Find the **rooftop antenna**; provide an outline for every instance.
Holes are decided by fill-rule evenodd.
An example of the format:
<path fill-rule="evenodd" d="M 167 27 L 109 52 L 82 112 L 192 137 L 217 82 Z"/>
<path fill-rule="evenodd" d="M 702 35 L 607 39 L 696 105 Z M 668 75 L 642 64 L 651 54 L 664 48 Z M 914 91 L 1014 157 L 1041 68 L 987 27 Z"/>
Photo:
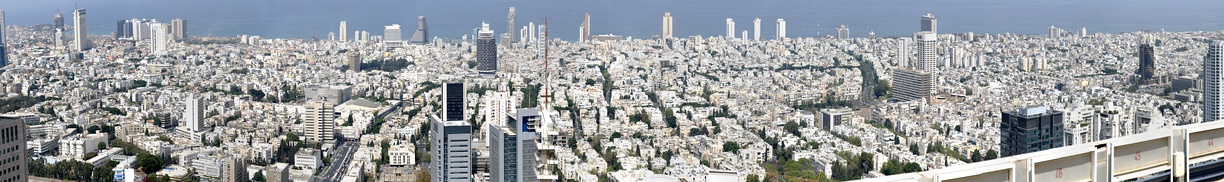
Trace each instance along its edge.
<path fill-rule="evenodd" d="M 544 20 L 544 28 L 545 26 L 544 33 L 544 61 L 545 65 L 544 70 L 545 82 L 543 90 L 543 96 L 545 104 L 550 103 L 551 94 L 549 88 L 551 79 L 549 65 L 550 60 L 549 59 L 548 31 L 549 26 L 548 25 L 548 19 L 547 16 Z M 539 105 L 542 106 L 544 105 Z"/>

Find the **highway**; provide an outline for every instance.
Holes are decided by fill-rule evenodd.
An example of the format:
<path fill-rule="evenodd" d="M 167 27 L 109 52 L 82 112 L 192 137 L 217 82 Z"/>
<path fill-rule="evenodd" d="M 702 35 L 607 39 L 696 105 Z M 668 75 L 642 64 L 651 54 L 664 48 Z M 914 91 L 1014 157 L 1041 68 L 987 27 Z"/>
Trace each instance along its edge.
<path fill-rule="evenodd" d="M 319 173 L 313 180 L 327 182 L 340 181 L 343 177 L 349 167 L 350 162 L 352 159 L 353 155 L 358 148 L 358 142 L 349 141 L 335 147 L 331 156 L 332 162 Z"/>

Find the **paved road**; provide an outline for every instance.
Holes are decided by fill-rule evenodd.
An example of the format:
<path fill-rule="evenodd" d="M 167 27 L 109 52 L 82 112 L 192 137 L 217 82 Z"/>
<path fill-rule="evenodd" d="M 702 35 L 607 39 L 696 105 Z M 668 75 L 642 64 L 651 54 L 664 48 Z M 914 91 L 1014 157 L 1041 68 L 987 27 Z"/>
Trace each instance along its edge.
<path fill-rule="evenodd" d="M 332 163 L 325 167 L 323 171 L 314 177 L 315 180 L 328 182 L 341 180 L 349 167 L 350 161 L 352 160 L 352 156 L 358 148 L 357 144 L 361 142 L 349 141 L 341 145 L 339 145 L 334 148 L 334 152 L 331 157 Z"/>

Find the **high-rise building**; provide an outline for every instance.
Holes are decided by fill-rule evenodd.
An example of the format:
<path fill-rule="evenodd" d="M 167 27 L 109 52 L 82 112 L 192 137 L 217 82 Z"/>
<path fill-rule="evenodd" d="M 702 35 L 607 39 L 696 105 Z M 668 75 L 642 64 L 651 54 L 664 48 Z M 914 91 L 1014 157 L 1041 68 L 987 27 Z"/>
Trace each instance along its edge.
<path fill-rule="evenodd" d="M 306 141 L 319 143 L 330 142 L 334 142 L 335 128 L 335 114 L 334 105 L 330 103 L 318 101 L 308 103 L 304 106 L 305 112 L 303 119 L 305 128 Z"/>
<path fill-rule="evenodd" d="M 760 41 L 761 34 L 760 29 L 760 25 L 761 21 L 759 18 L 755 18 L 753 21 L 754 27 L 753 25 L 754 29 L 753 34 L 754 34 L 753 39 L 755 41 Z"/>
<path fill-rule="evenodd" d="M 5 159 L 0 161 L 0 169 L 5 169 L 6 172 L 0 172 L 0 179 L 7 181 L 28 181 L 28 158 L 26 142 L 27 140 L 27 129 L 25 124 L 25 120 L 19 117 L 0 116 L 0 133 L 6 133 L 0 136 L 0 148 L 5 149 L 0 151 L 0 159 Z"/>
<path fill-rule="evenodd" d="M 204 119 L 206 116 L 205 112 L 206 108 L 206 102 L 196 96 L 192 95 L 185 100 L 185 110 L 183 114 L 184 118 L 183 122 L 186 127 L 187 131 L 194 132 L 201 132 L 205 128 L 203 125 Z"/>
<path fill-rule="evenodd" d="M 535 168 L 538 162 L 537 153 L 538 149 L 536 141 L 537 135 L 536 130 L 540 123 L 539 109 L 532 108 L 530 109 L 518 109 L 516 115 L 507 119 L 505 125 L 494 128 L 489 130 L 490 145 L 489 148 L 492 153 L 490 156 L 490 177 L 492 182 L 521 182 L 538 181 Z"/>
<path fill-rule="evenodd" d="M 1220 40 L 1215 40 L 1210 43 L 1207 54 L 1204 59 L 1203 77 L 1203 122 L 1214 122 L 1223 118 L 1224 102 L 1221 95 L 1224 91 L 1224 62 L 1224 41 Z"/>
<path fill-rule="evenodd" d="M 938 34 L 937 29 L 937 20 L 932 14 L 928 12 L 926 15 L 922 16 L 921 23 L 921 31 L 923 31 L 930 32 L 934 34 Z"/>
<path fill-rule="evenodd" d="M 65 22 L 62 13 L 57 10 L 56 14 L 54 15 L 53 16 L 53 23 L 52 28 L 61 30 L 65 30 Z"/>
<path fill-rule="evenodd" d="M 1000 157 L 1010 156 L 1050 149 L 1064 146 L 1064 113 L 1061 111 L 1053 110 L 1043 107 L 1030 107 L 1009 111 L 1002 111 L 1000 127 Z"/>
<path fill-rule="evenodd" d="M 585 12 L 582 35 L 583 37 L 583 41 L 590 41 L 591 39 L 591 35 L 590 37 L 591 31 L 591 25 L 590 14 Z"/>
<path fill-rule="evenodd" d="M 320 85 L 308 85 L 303 88 L 305 98 L 309 101 L 320 101 L 336 105 L 340 105 L 352 99 L 352 87 L 345 85 L 330 85 L 326 86 Z"/>
<path fill-rule="evenodd" d="M 425 16 L 418 16 L 418 28 L 413 35 L 409 41 L 413 44 L 423 44 L 428 43 L 429 39 L 428 36 L 428 31 Z"/>
<path fill-rule="evenodd" d="M 133 38 L 134 34 L 133 29 L 134 26 L 132 25 L 133 21 L 131 20 L 118 20 L 116 25 L 116 34 L 115 38 L 116 40 L 121 39 L 129 39 Z"/>
<path fill-rule="evenodd" d="M 513 33 L 517 27 L 517 12 L 515 7 L 509 7 L 507 19 L 508 22 L 507 27 L 505 34 L 509 35 L 508 36 L 507 39 L 503 39 L 503 43 L 509 45 L 517 41 L 516 35 Z"/>
<path fill-rule="evenodd" d="M 741 34 L 740 36 L 742 41 L 747 42 L 749 39 L 749 35 L 747 30 L 743 30 L 742 32 L 741 30 Z"/>
<path fill-rule="evenodd" d="M 247 165 L 245 160 L 239 154 L 234 156 L 230 156 L 224 157 L 223 165 L 221 167 L 222 177 L 221 181 L 231 181 L 235 182 L 240 181 L 248 181 L 246 167 Z"/>
<path fill-rule="evenodd" d="M 670 12 L 665 12 L 664 16 L 663 17 L 663 28 L 662 37 L 665 38 L 669 38 L 673 36 L 672 29 L 673 21 Z"/>
<path fill-rule="evenodd" d="M 1081 38 L 1087 37 L 1087 32 L 1086 27 L 1081 27 L 1081 29 L 1079 33 Z"/>
<path fill-rule="evenodd" d="M 911 63 L 909 62 L 909 58 L 911 54 L 909 45 L 910 39 L 906 38 L 900 38 L 897 42 L 897 51 L 895 56 L 897 67 L 912 67 Z"/>
<path fill-rule="evenodd" d="M 7 38 L 6 40 L 7 35 L 7 31 L 4 30 L 6 25 L 6 19 L 4 11 L 0 9 L 0 67 L 6 66 L 8 61 Z"/>
<path fill-rule="evenodd" d="M 786 22 L 784 19 L 780 18 L 776 20 L 776 27 L 777 27 L 776 31 L 776 35 L 775 39 L 780 40 L 781 40 L 786 38 Z"/>
<path fill-rule="evenodd" d="M 494 75 L 498 69 L 497 66 L 498 62 L 497 57 L 497 46 L 495 42 L 496 41 L 493 30 L 489 28 L 489 24 L 483 23 L 482 28 L 479 32 L 476 40 L 477 56 L 476 54 L 478 72 L 483 75 Z"/>
<path fill-rule="evenodd" d="M 1060 38 L 1062 34 L 1062 30 L 1052 25 L 1048 28 L 1048 29 L 1049 38 Z"/>
<path fill-rule="evenodd" d="M 449 83 L 443 84 L 442 97 L 442 112 L 441 116 L 444 121 L 464 121 L 464 113 L 463 115 L 464 107 L 464 83 L 454 82 L 456 83 Z"/>
<path fill-rule="evenodd" d="M 186 20 L 176 18 L 171 21 L 172 28 L 171 26 L 172 34 L 175 40 L 182 40 L 182 39 L 186 38 L 187 34 L 186 25 L 185 27 Z"/>
<path fill-rule="evenodd" d="M 430 143 L 431 155 L 435 160 L 430 163 L 431 181 L 438 182 L 468 182 L 472 181 L 472 172 L 474 168 L 471 143 L 472 135 L 472 127 L 467 121 L 459 120 L 445 121 L 434 114 L 429 118 L 431 123 L 430 136 Z"/>
<path fill-rule="evenodd" d="M 1137 73 L 1140 77 L 1140 82 L 1138 83 L 1146 84 L 1153 80 L 1154 77 L 1155 63 L 1154 47 L 1153 46 L 1154 42 L 1154 38 L 1149 35 L 1144 35 L 1138 47 L 1139 67 Z"/>
<path fill-rule="evenodd" d="M 918 53 L 918 61 L 915 68 L 919 71 L 930 74 L 937 74 L 936 64 L 935 66 L 936 59 L 937 41 L 936 34 L 932 32 L 927 32 L 925 31 L 917 33 Z"/>
<path fill-rule="evenodd" d="M 343 42 L 344 41 L 348 41 L 348 38 L 347 21 L 340 21 L 339 30 L 339 40 Z"/>
<path fill-rule="evenodd" d="M 893 70 L 893 80 L 892 84 L 893 94 L 892 100 L 902 102 L 925 99 L 930 99 L 934 90 L 933 85 L 933 80 L 931 74 L 915 70 L 902 68 Z"/>
<path fill-rule="evenodd" d="M 91 44 L 87 37 L 86 18 L 86 9 L 78 9 L 74 11 L 74 43 L 72 49 L 77 52 L 82 52 L 91 49 Z"/>
<path fill-rule="evenodd" d="M 356 51 L 350 51 L 346 65 L 348 65 L 350 70 L 357 72 L 361 72 L 361 56 L 360 54 L 355 52 Z"/>
<path fill-rule="evenodd" d="M 72 34 L 72 50 L 80 51 L 89 50 L 89 39 L 86 33 L 86 23 L 84 23 L 84 9 L 77 9 L 76 11 L 72 11 L 72 28 L 76 30 Z"/>
<path fill-rule="evenodd" d="M 152 34 L 150 47 L 151 47 L 153 54 L 160 55 L 164 55 L 168 53 L 168 47 L 170 42 L 173 38 L 173 35 L 171 35 L 169 30 L 171 27 L 170 25 L 162 23 L 153 23 L 149 25 Z"/>
<path fill-rule="evenodd" d="M 398 44 L 402 43 L 402 39 L 401 26 L 398 24 L 393 24 L 389 26 L 385 26 L 383 40 L 384 43 L 389 44 Z"/>
<path fill-rule="evenodd" d="M 849 39 L 849 28 L 842 24 L 836 29 L 837 31 L 837 39 L 841 40 L 848 39 Z"/>
<path fill-rule="evenodd" d="M 726 21 L 726 33 L 725 38 L 730 39 L 734 39 L 735 37 L 735 23 L 732 18 L 727 18 Z"/>

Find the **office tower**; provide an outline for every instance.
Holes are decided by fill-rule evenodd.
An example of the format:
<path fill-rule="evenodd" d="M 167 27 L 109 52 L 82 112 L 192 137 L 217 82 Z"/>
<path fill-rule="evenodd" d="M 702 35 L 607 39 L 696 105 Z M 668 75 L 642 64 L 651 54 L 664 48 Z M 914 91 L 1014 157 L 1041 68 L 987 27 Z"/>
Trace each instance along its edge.
<path fill-rule="evenodd" d="M 761 20 L 759 18 L 755 18 L 753 21 L 754 27 L 754 32 L 753 30 L 754 36 L 753 40 L 755 41 L 759 41 L 761 36 L 760 33 L 760 24 Z"/>
<path fill-rule="evenodd" d="M 936 58 L 936 49 L 937 43 L 936 34 L 932 32 L 924 32 L 926 31 L 917 33 L 918 53 L 918 61 L 915 67 L 916 70 L 924 72 L 924 73 L 933 74 L 937 73 L 937 70 L 935 66 Z"/>
<path fill-rule="evenodd" d="M 1211 41 L 1207 54 L 1204 59 L 1203 77 L 1203 122 L 1214 122 L 1221 119 L 1222 114 L 1222 109 L 1224 109 L 1224 101 L 1221 97 L 1221 93 L 1224 92 L 1224 63 L 1224 41 L 1219 40 Z"/>
<path fill-rule="evenodd" d="M 727 18 L 726 21 L 726 37 L 724 38 L 730 39 L 734 39 L 735 37 L 735 33 L 734 28 L 735 30 L 735 24 L 732 18 Z"/>
<path fill-rule="evenodd" d="M 148 38 L 148 36 L 145 31 L 144 33 L 142 30 L 143 27 L 146 27 L 145 22 L 139 19 L 132 19 L 127 21 L 131 24 L 130 29 L 132 33 L 131 39 L 135 41 L 139 41 Z"/>
<path fill-rule="evenodd" d="M 780 18 L 776 20 L 776 27 L 777 27 L 776 31 L 776 35 L 775 39 L 780 40 L 781 40 L 786 38 L 786 22 L 784 19 Z"/>
<path fill-rule="evenodd" d="M 842 24 L 836 29 L 837 31 L 837 39 L 841 40 L 848 39 L 849 37 L 849 28 Z"/>
<path fill-rule="evenodd" d="M 1081 27 L 1081 29 L 1079 33 L 1080 33 L 1080 37 L 1087 37 L 1087 32 L 1086 27 Z"/>
<path fill-rule="evenodd" d="M 1053 110 L 1043 107 L 1030 107 L 1009 111 L 1002 111 L 1000 130 L 1000 157 L 1010 156 L 1050 149 L 1064 146 L 1064 115 L 1062 111 Z"/>
<path fill-rule="evenodd" d="M 893 95 L 892 100 L 899 102 L 902 102 L 925 99 L 930 99 L 933 91 L 933 80 L 931 74 L 915 70 L 903 68 L 893 69 L 893 80 L 892 87 Z"/>
<path fill-rule="evenodd" d="M 591 23 L 590 19 L 590 15 L 589 13 L 585 13 L 584 20 L 582 26 L 582 32 L 581 30 L 582 36 L 582 41 L 587 41 L 591 40 L 590 31 Z"/>
<path fill-rule="evenodd" d="M 349 69 L 355 72 L 360 72 L 361 70 L 361 66 L 360 68 L 361 62 L 361 56 L 360 54 L 355 52 L 356 51 L 351 51 L 348 56 L 347 64 L 349 67 Z"/>
<path fill-rule="evenodd" d="M 134 34 L 134 29 L 133 20 L 119 20 L 119 24 L 118 22 L 117 27 L 118 34 L 120 38 L 130 39 L 133 38 Z"/>
<path fill-rule="evenodd" d="M 464 84 L 457 82 L 455 83 L 447 83 L 443 85 L 442 96 L 442 112 L 441 116 L 444 121 L 463 121 L 464 113 Z"/>
<path fill-rule="evenodd" d="M 185 38 L 187 36 L 186 32 L 186 25 L 185 27 L 186 20 L 176 18 L 172 20 L 171 25 L 172 34 L 174 38 L 173 40 L 181 40 Z"/>
<path fill-rule="evenodd" d="M 168 53 L 167 47 L 169 43 L 173 37 L 169 31 L 170 25 L 162 23 L 154 23 L 150 25 L 150 29 L 152 34 L 151 41 L 151 46 L 153 54 L 160 55 L 164 55 Z"/>
<path fill-rule="evenodd" d="M 438 182 L 468 182 L 472 181 L 471 176 L 474 166 L 473 165 L 471 141 L 472 137 L 472 127 L 467 121 L 459 120 L 445 121 L 434 115 L 429 117 L 431 124 L 430 134 L 431 156 L 434 160 L 429 168 L 432 177 L 431 181 Z"/>
<path fill-rule="evenodd" d="M 340 21 L 339 30 L 340 34 L 339 35 L 339 40 L 343 42 L 344 41 L 348 41 L 347 21 Z"/>
<path fill-rule="evenodd" d="M 518 109 L 516 115 L 506 119 L 506 126 L 494 128 L 489 130 L 490 145 L 489 149 L 493 153 L 490 157 L 490 177 L 492 182 L 523 182 L 538 181 L 535 169 L 538 159 L 536 155 L 538 149 L 536 143 L 536 139 L 537 135 L 536 130 L 541 118 L 539 114 L 539 109 L 533 108 L 529 109 Z"/>
<path fill-rule="evenodd" d="M 64 30 L 65 28 L 64 18 L 62 14 L 62 13 L 57 10 L 57 12 L 53 17 L 53 27 L 51 28 L 57 29 Z"/>
<path fill-rule="evenodd" d="M 821 123 L 819 127 L 827 131 L 831 131 L 834 126 L 842 125 L 845 121 L 849 120 L 850 111 L 845 109 L 820 109 L 821 119 Z"/>
<path fill-rule="evenodd" d="M 53 40 L 56 47 L 59 47 L 66 46 L 66 38 L 62 29 L 55 29 L 54 37 L 54 40 Z"/>
<path fill-rule="evenodd" d="M 515 30 L 517 26 L 517 17 L 516 8 L 514 7 L 509 7 L 508 14 L 507 19 L 508 17 L 508 22 L 507 29 L 505 33 L 505 34 L 509 35 L 508 39 L 503 39 L 503 43 L 508 45 L 516 41 L 517 40 L 514 34 L 513 33 Z"/>
<path fill-rule="evenodd" d="M 114 33 L 114 37 L 112 37 L 116 40 L 119 40 L 127 37 L 123 36 L 125 35 L 124 31 L 125 29 L 124 25 L 126 25 L 127 20 L 118 20 L 116 23 L 116 29 Z"/>
<path fill-rule="evenodd" d="M 330 103 L 319 101 L 315 101 L 306 104 L 304 107 L 305 111 L 303 121 L 305 128 L 306 141 L 318 143 L 329 142 L 334 142 L 335 116 L 334 105 Z"/>
<path fill-rule="evenodd" d="M 185 102 L 184 123 L 187 127 L 187 131 L 194 132 L 199 132 L 203 131 L 204 126 L 203 125 L 204 119 L 206 116 L 205 112 L 206 108 L 206 102 L 197 97 L 193 95 L 189 95 Z"/>
<path fill-rule="evenodd" d="M 937 19 L 929 12 L 921 18 L 921 31 L 931 32 L 933 34 L 938 34 L 937 29 Z"/>
<path fill-rule="evenodd" d="M 1140 77 L 1140 84 L 1146 84 L 1152 81 L 1154 77 L 1155 62 L 1153 42 L 1154 42 L 1154 38 L 1150 35 L 1144 35 L 1140 42 L 1138 47 L 1139 66 L 1137 73 Z"/>
<path fill-rule="evenodd" d="M 0 10 L 0 45 L 6 45 L 7 41 L 7 32 L 4 27 L 6 26 L 6 21 L 5 12 L 2 10 Z"/>
<path fill-rule="evenodd" d="M 223 165 L 221 166 L 222 176 L 222 181 L 229 181 L 233 182 L 242 181 L 248 181 L 247 173 L 246 168 L 247 165 L 245 159 L 244 161 L 242 157 L 239 153 L 239 155 L 231 156 L 224 157 Z"/>
<path fill-rule="evenodd" d="M 7 46 L 0 43 L 0 68 L 6 67 L 8 63 L 8 59 Z"/>
<path fill-rule="evenodd" d="M 495 42 L 496 41 L 493 30 L 489 29 L 489 25 L 485 22 L 480 30 L 476 41 L 477 51 L 477 68 L 479 73 L 483 75 L 492 75 L 496 73 L 498 61 L 497 60 L 497 46 Z"/>
<path fill-rule="evenodd" d="M 665 12 L 664 16 L 663 17 L 663 28 L 662 37 L 665 38 L 669 38 L 673 36 L 672 28 L 673 22 L 672 17 L 669 12 Z"/>
<path fill-rule="evenodd" d="M 383 40 L 384 43 L 391 44 L 398 44 L 402 42 L 401 37 L 402 35 L 401 30 L 401 26 L 398 24 L 393 24 L 389 26 L 385 26 Z"/>
<path fill-rule="evenodd" d="M 0 161 L 0 169 L 5 169 L 6 172 L 0 172 L 0 179 L 4 179 L 12 181 L 28 181 L 28 158 L 26 142 L 27 140 L 27 131 L 24 120 L 20 117 L 0 116 L 0 132 L 6 133 L 0 136 L 0 148 L 5 149 L 0 151 L 0 159 L 5 159 Z"/>
<path fill-rule="evenodd" d="M 73 50 L 77 52 L 82 52 L 86 50 L 91 49 L 91 44 L 87 37 L 86 16 L 86 9 L 78 9 L 74 11 L 74 39 Z"/>
<path fill-rule="evenodd" d="M 418 28 L 413 35 L 409 41 L 413 44 L 423 44 L 428 43 L 429 38 L 428 37 L 428 31 L 425 16 L 418 16 Z"/>

